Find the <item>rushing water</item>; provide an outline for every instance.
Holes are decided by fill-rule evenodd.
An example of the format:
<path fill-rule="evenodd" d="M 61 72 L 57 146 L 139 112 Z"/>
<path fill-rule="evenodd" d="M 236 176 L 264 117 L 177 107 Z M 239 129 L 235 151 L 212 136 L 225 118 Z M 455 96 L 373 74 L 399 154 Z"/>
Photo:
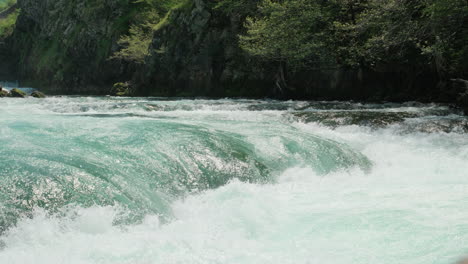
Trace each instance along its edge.
<path fill-rule="evenodd" d="M 375 104 L 240 100 L 176 100 L 129 98 L 52 97 L 47 99 L 0 99 L 0 263 L 126 263 L 131 264 L 164 263 L 309 263 L 331 264 L 370 263 L 450 264 L 468 252 L 468 120 L 447 106 L 415 104 Z"/>

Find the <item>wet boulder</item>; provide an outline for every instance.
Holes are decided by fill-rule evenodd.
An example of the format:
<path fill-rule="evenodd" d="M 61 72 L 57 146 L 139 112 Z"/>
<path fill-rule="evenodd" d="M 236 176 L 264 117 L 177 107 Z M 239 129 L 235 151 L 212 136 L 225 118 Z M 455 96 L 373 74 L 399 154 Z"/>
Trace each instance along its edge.
<path fill-rule="evenodd" d="M 125 83 L 120 82 L 114 84 L 111 91 L 111 95 L 116 96 L 122 96 L 120 97 L 130 96 L 133 94 L 130 83 L 129 82 L 125 82 Z"/>
<path fill-rule="evenodd" d="M 8 97 L 10 94 L 10 92 L 2 87 L 0 85 L 0 97 Z"/>
<path fill-rule="evenodd" d="M 10 91 L 10 97 L 23 98 L 27 97 L 27 94 L 24 92 L 16 88 L 15 88 Z"/>
<path fill-rule="evenodd" d="M 45 94 L 39 91 L 35 91 L 31 93 L 31 96 L 37 98 L 46 98 Z"/>

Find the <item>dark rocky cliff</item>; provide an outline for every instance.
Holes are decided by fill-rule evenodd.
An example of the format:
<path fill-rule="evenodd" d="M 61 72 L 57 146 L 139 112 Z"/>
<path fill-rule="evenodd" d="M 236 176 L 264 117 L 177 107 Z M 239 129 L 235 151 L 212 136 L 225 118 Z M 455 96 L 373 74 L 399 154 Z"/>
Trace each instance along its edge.
<path fill-rule="evenodd" d="M 155 32 L 148 57 L 143 71 L 136 74 L 134 82 L 140 86 L 145 93 L 165 95 L 212 96 L 269 96 L 274 95 L 268 92 L 271 82 L 266 75 L 265 67 L 254 67 L 260 63 L 247 56 L 239 47 L 237 43 L 238 35 L 242 31 L 243 17 L 238 14 L 228 15 L 220 10 L 213 8 L 213 2 L 201 0 L 193 0 L 171 11 L 165 20 Z"/>
<path fill-rule="evenodd" d="M 213 2 L 205 0 L 194 0 L 188 4 L 172 11 L 163 25 L 155 32 L 146 66 L 143 70 L 135 75 L 134 82 L 147 94 L 169 95 L 234 96 L 273 97 L 282 98 L 364 100 L 388 100 L 399 101 L 419 99 L 428 101 L 441 96 L 437 87 L 439 80 L 436 72 L 424 72 L 397 65 L 392 66 L 384 65 L 378 69 L 336 67 L 331 69 L 318 69 L 283 73 L 286 84 L 282 87 L 278 86 L 279 70 L 279 63 L 261 60 L 247 55 L 238 45 L 238 35 L 243 33 L 244 16 L 234 13 L 228 14 L 219 9 L 213 7 Z M 453 100 L 447 97 L 447 101 Z"/>
<path fill-rule="evenodd" d="M 127 31 L 130 10 L 128 1 L 114 0 L 101 1 L 49 0 L 19 0 L 18 5 L 22 11 L 18 18 L 15 31 L 8 41 L 10 53 L 16 55 L 15 68 L 19 78 L 34 85 L 43 87 L 51 92 L 62 93 L 85 93 L 96 94 L 108 92 L 106 87 L 124 72 L 124 66 L 118 62 L 107 60 L 116 48 L 116 42 L 122 33 Z"/>
<path fill-rule="evenodd" d="M 409 100 L 451 102 L 466 102 L 460 95 L 467 93 L 459 85 L 443 78 L 432 68 L 421 68 L 408 64 L 376 65 L 372 68 L 364 66 L 356 67 L 339 66 L 328 68 L 303 69 L 290 71 L 279 63 L 255 57 L 246 53 L 239 45 L 239 35 L 245 33 L 245 17 L 251 14 L 219 8 L 219 1 L 209 0 L 186 0 L 178 3 L 154 29 L 154 33 L 145 62 L 137 65 L 110 57 L 120 49 L 118 42 L 122 35 L 127 34 L 134 14 L 139 12 L 132 0 L 89 0 L 85 1 L 67 0 L 17 0 L 22 11 L 18 19 L 14 33 L 0 49 L 3 62 L 1 72 L 15 73 L 19 79 L 32 85 L 45 88 L 49 93 L 68 94 L 108 94 L 114 83 L 128 81 L 136 95 L 238 97 L 270 97 L 279 98 L 339 100 L 378 100 L 401 101 Z M 249 9 L 242 6 L 243 10 L 255 10 L 257 1 L 243 1 L 242 5 L 249 4 L 254 7 Z"/>

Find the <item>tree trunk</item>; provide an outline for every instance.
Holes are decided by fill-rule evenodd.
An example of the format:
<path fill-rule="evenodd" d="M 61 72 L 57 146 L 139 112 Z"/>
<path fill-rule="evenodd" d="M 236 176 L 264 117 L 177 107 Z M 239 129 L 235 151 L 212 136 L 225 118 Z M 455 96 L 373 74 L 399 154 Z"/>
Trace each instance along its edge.
<path fill-rule="evenodd" d="M 285 76 L 285 64 L 284 62 L 280 62 L 279 65 L 278 70 L 275 77 L 276 80 L 275 81 L 276 87 L 280 95 L 284 94 L 284 93 L 288 86 L 287 83 Z"/>

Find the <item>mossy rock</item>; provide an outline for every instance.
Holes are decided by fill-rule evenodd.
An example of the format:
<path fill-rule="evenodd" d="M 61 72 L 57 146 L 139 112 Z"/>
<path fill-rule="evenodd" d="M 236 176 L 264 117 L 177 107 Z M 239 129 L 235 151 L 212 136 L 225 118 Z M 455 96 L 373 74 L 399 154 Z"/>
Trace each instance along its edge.
<path fill-rule="evenodd" d="M 31 93 L 31 96 L 37 98 L 46 98 L 46 95 L 43 93 L 39 91 L 35 91 Z"/>
<path fill-rule="evenodd" d="M 8 97 L 10 95 L 8 91 L 4 90 L 0 90 L 0 98 L 3 97 Z"/>
<path fill-rule="evenodd" d="M 131 96 L 132 94 L 131 90 L 130 85 L 129 83 L 125 83 L 119 82 L 114 84 L 112 89 L 111 91 L 111 95 L 123 97 L 127 96 Z"/>
<path fill-rule="evenodd" d="M 24 92 L 16 88 L 15 88 L 10 91 L 10 96 L 13 97 L 19 98 L 23 98 L 27 97 L 27 94 Z"/>
<path fill-rule="evenodd" d="M 2 97 L 6 97 L 10 96 L 10 92 L 7 90 L 5 90 L 1 85 L 0 88 L 0 98 Z"/>

